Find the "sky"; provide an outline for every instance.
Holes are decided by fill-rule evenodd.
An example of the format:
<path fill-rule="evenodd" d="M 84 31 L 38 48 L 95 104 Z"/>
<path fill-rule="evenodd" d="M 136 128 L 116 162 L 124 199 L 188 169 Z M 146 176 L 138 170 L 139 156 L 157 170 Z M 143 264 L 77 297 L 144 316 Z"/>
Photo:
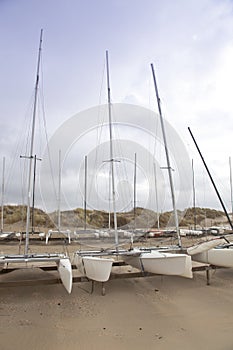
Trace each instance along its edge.
<path fill-rule="evenodd" d="M 58 158 L 59 148 L 62 152 L 62 209 L 83 206 L 84 180 L 84 157 L 88 153 L 88 202 L 90 208 L 96 208 L 101 204 L 107 211 L 108 201 L 108 166 L 101 159 L 100 154 L 109 159 L 105 149 L 109 149 L 107 119 L 101 120 L 98 113 L 101 104 L 107 104 L 105 51 L 109 52 L 111 90 L 111 101 L 113 105 L 114 139 L 118 139 L 118 146 L 121 150 L 117 156 L 121 159 L 124 177 L 119 175 L 116 179 L 118 201 L 125 193 L 127 198 L 119 204 L 118 210 L 128 210 L 132 205 L 134 153 L 138 152 L 137 205 L 156 209 L 152 163 L 156 162 L 158 181 L 159 211 L 170 210 L 171 205 L 166 171 L 160 169 L 165 166 L 162 141 L 158 131 L 155 137 L 160 145 L 154 154 L 153 121 L 148 110 L 158 113 L 150 65 L 154 64 L 164 118 L 169 132 L 168 142 L 171 158 L 178 208 L 192 206 L 192 184 L 191 159 L 194 163 L 196 206 L 222 209 L 188 131 L 190 126 L 229 212 L 231 209 L 231 201 L 229 157 L 233 157 L 232 145 L 233 109 L 231 94 L 233 77 L 233 0 L 170 0 L 160 1 L 154 0 L 82 1 L 0 0 L 0 97 L 0 158 L 5 157 L 5 181 L 4 202 L 21 204 L 25 200 L 26 178 L 25 162 L 18 156 L 27 154 L 26 148 L 29 138 L 40 31 L 43 27 L 43 35 L 38 110 L 36 139 L 42 138 L 42 142 L 35 150 L 35 154 L 44 159 L 38 163 L 38 184 L 37 205 L 51 211 L 57 206 L 58 186 Z M 142 108 L 139 114 L 121 117 L 128 105 L 132 106 L 130 112 Z M 52 152 L 53 165 L 48 163 L 50 151 L 46 150 L 46 138 L 51 146 L 57 145 Z M 51 188 L 55 191 L 53 203 L 45 204 Z M 69 134 L 75 129 L 78 135 L 69 140 Z M 49 179 L 49 168 L 53 174 L 54 180 Z M 62 149 L 68 136 L 65 154 Z M 102 141 L 95 142 L 100 132 Z M 97 118 L 92 117 L 93 107 Z M 127 166 L 123 164 L 123 158 L 127 160 Z M 119 114 L 115 114 L 114 103 Z M 98 126 L 103 124 L 103 132 Z M 43 126 L 46 131 L 42 137 Z M 117 174 L 119 165 L 115 164 Z M 98 194 L 92 198 L 93 191 Z M 0 161 L 1 175 L 3 166 Z M 92 186 L 95 181 L 95 191 Z"/>

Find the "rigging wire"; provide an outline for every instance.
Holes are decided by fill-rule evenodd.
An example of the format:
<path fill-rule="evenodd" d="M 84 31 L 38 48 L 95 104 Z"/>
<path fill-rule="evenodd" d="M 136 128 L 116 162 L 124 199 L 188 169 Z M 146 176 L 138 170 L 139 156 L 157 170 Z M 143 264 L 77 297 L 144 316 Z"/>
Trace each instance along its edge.
<path fill-rule="evenodd" d="M 43 64 L 43 57 L 41 57 L 41 82 L 40 80 L 41 89 L 39 90 L 41 99 L 42 114 L 43 126 L 45 134 L 45 150 L 47 151 L 49 164 L 49 168 L 51 176 L 53 192 L 55 194 L 56 202 L 58 201 L 58 193 L 55 182 L 54 170 L 53 165 L 51 153 L 49 145 L 49 139 L 48 135 L 45 109 L 45 105 L 44 92 L 43 94 L 44 88 L 44 83 Z"/>
<path fill-rule="evenodd" d="M 105 62 L 104 61 L 102 72 L 102 74 L 100 86 L 99 101 L 99 105 L 97 119 L 97 126 L 95 131 L 96 133 L 96 139 L 95 158 L 93 164 L 93 173 L 91 177 L 89 178 L 91 179 L 89 183 L 90 184 L 89 188 L 87 192 L 87 202 L 88 204 L 88 199 L 93 191 L 94 182 L 96 174 L 99 154 L 97 153 L 99 149 L 99 147 L 98 147 L 101 143 L 101 139 L 103 134 L 104 122 L 104 113 L 100 113 L 103 108 L 101 104 L 102 94 L 104 82 L 104 78 L 106 66 Z M 98 192 L 98 186 L 97 188 L 97 194 Z"/>

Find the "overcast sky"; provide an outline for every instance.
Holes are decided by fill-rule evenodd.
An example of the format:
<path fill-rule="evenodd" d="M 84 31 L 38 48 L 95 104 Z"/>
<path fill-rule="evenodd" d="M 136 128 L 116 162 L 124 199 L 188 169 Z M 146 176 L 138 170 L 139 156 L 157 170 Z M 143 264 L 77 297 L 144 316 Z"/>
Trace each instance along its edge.
<path fill-rule="evenodd" d="M 151 0 L 100 0 L 87 1 L 71 0 L 67 1 L 55 0 L 46 1 L 36 0 L 0 0 L 0 94 L 1 98 L 0 109 L 0 155 L 6 157 L 6 189 L 5 198 L 7 203 L 20 203 L 22 188 L 25 184 L 22 175 L 22 165 L 19 165 L 19 155 L 26 153 L 21 139 L 26 139 L 34 88 L 40 29 L 44 30 L 42 50 L 42 72 L 40 88 L 40 96 L 44 96 L 43 105 L 45 113 L 47 134 L 50 140 L 57 130 L 73 116 L 89 108 L 107 102 L 106 88 L 105 51 L 109 50 L 112 102 L 138 105 L 156 112 L 157 108 L 149 63 L 154 63 L 161 100 L 163 114 L 170 126 L 174 128 L 182 141 L 190 159 L 194 159 L 197 206 L 221 208 L 188 132 L 188 125 L 192 131 L 221 193 L 228 210 L 231 211 L 231 203 L 229 173 L 229 157 L 233 155 L 232 147 L 233 113 L 232 97 L 233 71 L 233 2 L 229 0 L 167 0 L 163 1 Z M 132 141 L 131 137 L 120 127 L 124 140 L 137 143 L 137 139 Z M 183 191 L 181 184 L 175 181 L 178 193 Z M 146 205 L 141 196 L 138 205 Z M 190 172 L 187 172 L 187 181 L 190 185 Z M 137 180 L 147 184 L 143 176 Z M 77 200 L 77 206 L 81 205 L 82 201 Z M 64 176 L 64 187 L 68 185 Z M 78 190 L 71 184 L 73 192 Z M 180 148 L 172 150 L 173 155 Z M 140 147 L 147 147 L 138 142 Z M 83 139 L 81 145 L 85 148 Z"/>

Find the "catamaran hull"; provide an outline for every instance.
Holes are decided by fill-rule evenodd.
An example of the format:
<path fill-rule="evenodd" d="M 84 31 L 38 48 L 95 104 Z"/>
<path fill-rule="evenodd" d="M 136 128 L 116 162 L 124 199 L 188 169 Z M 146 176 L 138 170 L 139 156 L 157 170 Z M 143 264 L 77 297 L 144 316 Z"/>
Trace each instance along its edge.
<path fill-rule="evenodd" d="M 213 265 L 224 267 L 233 267 L 233 249 L 229 248 L 215 248 L 192 256 L 193 260 L 200 262 L 207 263 Z"/>
<path fill-rule="evenodd" d="M 108 281 L 111 273 L 113 261 L 115 260 L 99 257 L 88 256 L 84 256 L 83 255 L 82 260 L 84 267 L 85 274 L 89 279 L 100 282 L 104 282 Z"/>
<path fill-rule="evenodd" d="M 207 241 L 201 243 L 187 248 L 187 253 L 192 256 L 200 253 L 205 252 L 209 250 L 225 243 L 226 243 L 225 239 L 221 238 L 216 238 L 218 239 L 214 239 Z"/>
<path fill-rule="evenodd" d="M 123 255 L 122 257 L 124 261 L 132 266 L 142 270 L 148 272 L 156 274 L 169 275 L 175 275 L 189 278 L 193 278 L 192 269 L 192 264 L 191 257 L 185 254 L 162 253 L 158 251 L 143 252 L 140 254 L 136 250 L 135 254 L 132 252 L 128 254 Z"/>
<path fill-rule="evenodd" d="M 69 294 L 71 293 L 72 289 L 72 268 L 70 260 L 67 258 L 61 258 L 58 265 L 58 271 L 63 285 Z"/>
<path fill-rule="evenodd" d="M 143 253 L 141 257 L 142 264 L 145 271 L 157 274 L 168 275 L 175 275 L 190 278 L 192 278 L 192 262 L 190 257 L 184 254 L 163 253 L 159 255 L 155 251 L 150 253 Z"/>
<path fill-rule="evenodd" d="M 32 263 L 46 263 L 44 262 L 52 263 L 56 263 L 58 267 L 58 271 L 62 282 L 64 286 L 68 293 L 71 293 L 72 287 L 72 267 L 69 258 L 64 256 L 65 255 L 53 254 L 39 254 L 23 255 L 17 254 L 19 255 L 4 255 L 0 256 L 0 268 L 1 270 L 4 266 L 4 265 L 13 263 L 14 264 L 24 264 L 26 265 Z"/>

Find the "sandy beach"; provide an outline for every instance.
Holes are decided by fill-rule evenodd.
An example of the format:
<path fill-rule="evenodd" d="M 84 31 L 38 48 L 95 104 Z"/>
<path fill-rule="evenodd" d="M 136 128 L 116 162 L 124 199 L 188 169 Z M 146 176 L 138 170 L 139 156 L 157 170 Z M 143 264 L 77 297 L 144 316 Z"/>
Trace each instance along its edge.
<path fill-rule="evenodd" d="M 86 349 L 100 350 L 109 348 L 113 350 L 126 349 L 200 349 L 229 350 L 233 349 L 233 269 L 220 269 L 211 272 L 211 284 L 207 287 L 205 272 L 194 272 L 194 279 L 166 276 L 158 276 L 128 279 L 110 280 L 105 284 L 106 290 L 105 296 L 101 296 L 101 285 L 96 282 L 93 294 L 91 294 L 91 282 L 74 283 L 70 296 L 61 284 L 51 285 L 4 287 L 0 287 L 0 314 L 1 350 L 11 350 L 16 348 L 25 349 L 61 350 Z M 1 279 L 26 279 L 31 277 L 40 278 L 51 277 L 50 273 L 35 269 L 24 269 L 3 275 Z"/>

